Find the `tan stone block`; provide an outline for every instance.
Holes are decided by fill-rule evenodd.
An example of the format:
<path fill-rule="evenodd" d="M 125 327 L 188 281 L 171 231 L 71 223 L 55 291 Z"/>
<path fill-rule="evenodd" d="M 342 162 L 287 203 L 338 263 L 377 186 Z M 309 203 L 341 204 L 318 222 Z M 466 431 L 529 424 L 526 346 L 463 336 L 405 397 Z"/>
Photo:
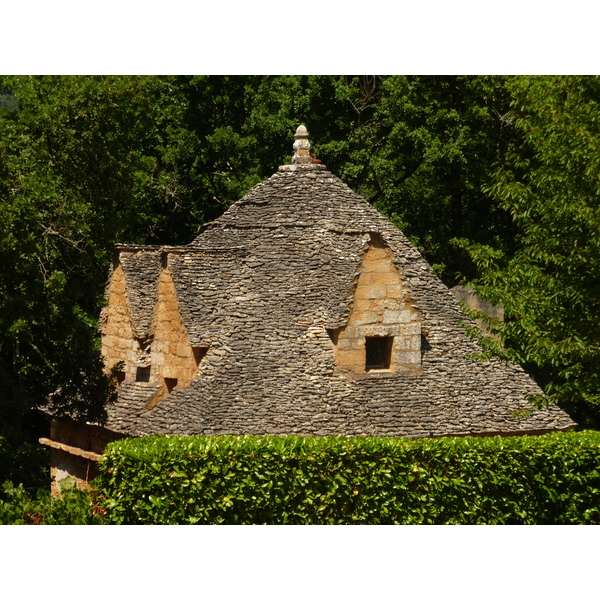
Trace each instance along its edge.
<path fill-rule="evenodd" d="M 338 352 L 338 364 L 343 367 L 344 366 L 360 366 L 364 367 L 364 363 L 365 359 L 364 351 L 356 350 L 347 350 Z"/>
<path fill-rule="evenodd" d="M 394 340 L 394 347 L 393 352 L 394 360 L 398 360 L 397 356 L 398 357 L 404 352 L 411 349 L 409 340 L 403 336 L 396 336 Z"/>
<path fill-rule="evenodd" d="M 375 325 L 364 325 L 361 329 L 361 334 L 364 336 L 379 336 L 386 337 L 395 336 L 399 334 L 399 329 L 401 326 L 393 324 L 394 325 L 373 324 Z"/>
<path fill-rule="evenodd" d="M 385 272 L 373 272 L 368 274 L 369 284 L 385 285 L 398 285 L 400 282 L 399 278 L 393 270 L 389 270 Z"/>
<path fill-rule="evenodd" d="M 353 325 L 358 326 L 368 324 L 380 323 L 382 321 L 382 317 L 381 313 L 374 312 L 368 311 L 363 311 L 361 312 L 356 312 L 352 313 L 350 320 Z"/>
<path fill-rule="evenodd" d="M 421 335 L 417 336 L 409 336 L 405 338 L 406 342 L 407 350 L 411 350 L 411 351 L 420 353 L 421 347 Z"/>
<path fill-rule="evenodd" d="M 403 335 L 408 337 L 413 336 L 418 336 L 420 339 L 421 331 L 421 323 L 412 321 L 413 322 L 401 324 L 399 327 L 399 335 Z"/>
<path fill-rule="evenodd" d="M 395 357 L 396 359 L 396 364 L 415 365 L 421 365 L 421 356 L 420 352 L 408 351 L 401 351 L 396 353 Z"/>
<path fill-rule="evenodd" d="M 361 265 L 361 273 L 367 274 L 376 273 L 386 273 L 391 271 L 391 264 L 387 261 L 382 260 L 378 261 L 367 262 Z"/>
<path fill-rule="evenodd" d="M 421 340 L 420 336 L 411 335 L 411 336 L 400 335 L 396 337 L 396 350 L 400 352 L 420 352 L 421 346 Z"/>
<path fill-rule="evenodd" d="M 173 331 L 169 329 L 166 329 L 163 334 L 165 342 L 169 342 L 169 347 L 167 352 L 171 353 L 172 352 L 171 347 L 172 343 L 176 345 L 179 340 L 179 336 L 178 336 L 176 331 Z"/>
<path fill-rule="evenodd" d="M 130 339 L 120 338 L 116 338 L 115 342 L 116 340 L 115 346 L 119 348 L 124 350 L 128 349 L 132 347 L 132 340 Z"/>
<path fill-rule="evenodd" d="M 391 298 L 404 298 L 407 292 L 404 286 L 398 284 L 396 285 L 386 285 L 386 297 Z"/>
<path fill-rule="evenodd" d="M 191 347 L 187 344 L 183 343 L 184 344 L 178 344 L 177 349 L 177 355 L 185 359 L 190 358 L 192 355 Z"/>
<path fill-rule="evenodd" d="M 362 335 L 361 330 L 357 327 L 351 324 L 346 327 L 346 328 L 342 333 L 341 331 L 339 338 L 342 339 L 351 339 L 359 337 Z"/>
<path fill-rule="evenodd" d="M 371 310 L 374 304 L 372 300 L 368 299 L 355 299 L 353 305 L 354 310 L 358 312 L 361 311 L 367 311 Z"/>
<path fill-rule="evenodd" d="M 165 333 L 164 337 L 165 341 L 169 342 L 172 344 L 176 344 L 180 342 L 180 335 L 177 331 L 171 330 L 166 330 Z M 174 351 L 170 348 L 169 347 L 169 352 L 173 352 Z"/>
<path fill-rule="evenodd" d="M 405 305 L 406 304 L 399 299 L 393 298 L 381 298 L 373 301 L 372 310 L 382 310 L 401 311 L 406 309 Z"/>
<path fill-rule="evenodd" d="M 340 337 L 338 340 L 338 344 L 337 345 L 338 351 L 348 350 L 353 348 L 354 346 L 354 340 L 352 339 L 344 339 Z"/>
<path fill-rule="evenodd" d="M 173 378 L 177 379 L 178 377 L 178 371 L 177 369 L 172 367 L 172 366 L 165 365 L 161 370 L 161 374 L 160 372 L 161 377 L 166 378 Z"/>
<path fill-rule="evenodd" d="M 383 314 L 383 323 L 386 324 L 398 323 L 402 323 L 402 324 L 411 322 L 412 313 L 407 310 L 385 310 Z"/>
<path fill-rule="evenodd" d="M 356 287 L 355 298 L 358 299 L 373 299 L 382 298 L 386 297 L 387 292 L 386 289 L 389 286 L 370 285 L 366 286 L 360 285 Z"/>
<path fill-rule="evenodd" d="M 391 254 L 390 251 L 384 248 L 370 248 L 363 257 L 363 262 L 368 262 L 375 261 L 383 259 L 389 259 Z"/>

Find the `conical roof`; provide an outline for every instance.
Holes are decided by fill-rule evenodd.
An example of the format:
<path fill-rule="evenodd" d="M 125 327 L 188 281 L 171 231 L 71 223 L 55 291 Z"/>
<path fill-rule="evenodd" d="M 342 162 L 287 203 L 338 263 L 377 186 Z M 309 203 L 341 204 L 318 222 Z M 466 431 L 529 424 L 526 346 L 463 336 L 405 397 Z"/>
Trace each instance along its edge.
<path fill-rule="evenodd" d="M 177 309 L 191 347 L 202 351 L 191 380 L 183 385 L 161 371 L 164 359 L 146 348 L 149 362 L 156 362 L 151 380 L 137 382 L 129 375 L 121 387 L 119 402 L 111 410 L 108 427 L 128 435 L 175 434 L 273 434 L 423 436 L 541 432 L 574 427 L 572 420 L 557 407 L 534 411 L 526 398 L 541 391 L 519 366 L 495 360 L 482 362 L 471 357 L 481 351 L 476 342 L 468 338 L 461 322 L 466 318 L 450 292 L 407 238 L 360 196 L 310 156 L 307 134 L 299 128 L 293 161 L 254 188 L 187 246 L 174 248 L 119 247 L 133 331 L 144 331 L 151 342 L 158 317 L 148 315 L 148 306 L 160 296 L 158 279 L 167 271 L 176 296 Z M 148 400 L 162 386 L 161 372 L 170 388 L 158 400 Z"/>

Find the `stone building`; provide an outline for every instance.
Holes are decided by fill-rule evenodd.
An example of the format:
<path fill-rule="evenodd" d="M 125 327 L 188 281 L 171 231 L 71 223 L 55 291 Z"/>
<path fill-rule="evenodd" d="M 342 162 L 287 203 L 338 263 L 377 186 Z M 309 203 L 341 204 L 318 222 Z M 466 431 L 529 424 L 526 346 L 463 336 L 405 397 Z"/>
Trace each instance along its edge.
<path fill-rule="evenodd" d="M 483 362 L 472 359 L 481 349 L 466 336 L 461 321 L 465 318 L 455 298 L 399 230 L 311 156 L 306 128 L 298 127 L 292 164 L 281 167 L 272 177 L 252 189 L 186 247 L 117 245 L 107 288 L 108 303 L 100 320 L 106 368 L 124 362 L 118 402 L 110 408 L 106 427 L 56 423 L 49 443 L 55 450 L 54 473 L 58 479 L 68 473 L 88 481 L 94 473 L 93 464 L 107 441 L 125 436 L 171 435 L 272 434 L 427 437 L 440 436 L 536 434 L 573 428 L 574 422 L 556 406 L 533 410 L 526 397 L 541 390 L 519 366 L 498 361 Z"/>

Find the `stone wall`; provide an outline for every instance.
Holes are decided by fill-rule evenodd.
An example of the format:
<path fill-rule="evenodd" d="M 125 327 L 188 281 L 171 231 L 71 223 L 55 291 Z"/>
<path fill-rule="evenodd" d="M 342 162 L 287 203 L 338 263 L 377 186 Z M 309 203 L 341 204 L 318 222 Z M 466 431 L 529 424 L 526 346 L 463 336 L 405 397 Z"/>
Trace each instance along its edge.
<path fill-rule="evenodd" d="M 197 374 L 200 361 L 205 352 L 205 348 L 195 348 L 191 346 L 187 330 L 182 320 L 179 308 L 175 286 L 168 266 L 161 271 L 158 283 L 158 293 L 153 322 L 154 337 L 147 354 L 151 368 L 149 382 L 162 385 L 161 392 L 153 399 L 152 406 L 159 402 L 176 388 L 181 389 L 187 387 Z"/>
<path fill-rule="evenodd" d="M 102 353 L 107 370 L 112 369 L 119 362 L 125 362 L 125 379 L 130 380 L 135 378 L 135 354 L 138 346 L 134 339 L 130 312 L 127 300 L 125 274 L 120 262 L 112 271 L 107 292 L 107 305 L 102 312 L 100 322 L 100 328 L 102 335 Z"/>
<path fill-rule="evenodd" d="M 387 371 L 391 372 L 408 371 L 417 372 L 421 366 L 421 317 L 415 308 L 409 295 L 407 287 L 393 261 L 393 253 L 385 245 L 380 236 L 371 234 L 371 240 L 360 264 L 359 273 L 347 326 L 341 328 L 332 332 L 332 338 L 336 346 L 336 372 L 351 375 L 357 375 L 375 371 Z M 382 357 L 382 363 L 378 365 L 376 360 L 369 361 L 367 344 L 372 348 L 371 353 L 389 353 L 389 357 Z"/>
<path fill-rule="evenodd" d="M 158 278 L 152 319 L 149 328 L 143 336 L 135 336 L 128 299 L 126 277 L 122 264 L 118 262 L 112 273 L 107 291 L 108 305 L 104 310 L 101 319 L 102 349 L 107 371 L 120 361 L 124 362 L 123 380 L 127 382 L 147 383 L 161 388 L 149 399 L 147 409 L 155 406 L 175 389 L 186 388 L 197 374 L 200 361 L 206 352 L 206 348 L 192 347 L 187 330 L 181 318 L 175 285 L 168 266 L 169 255 L 166 251 L 163 255 L 164 265 Z"/>
<path fill-rule="evenodd" d="M 458 285 L 450 289 L 457 302 L 463 302 L 471 310 L 483 312 L 490 317 L 502 321 L 504 318 L 504 310 L 502 306 L 495 305 L 487 301 L 470 289 L 463 286 Z M 486 323 L 481 319 L 474 319 L 478 327 L 484 331 L 488 330 Z"/>

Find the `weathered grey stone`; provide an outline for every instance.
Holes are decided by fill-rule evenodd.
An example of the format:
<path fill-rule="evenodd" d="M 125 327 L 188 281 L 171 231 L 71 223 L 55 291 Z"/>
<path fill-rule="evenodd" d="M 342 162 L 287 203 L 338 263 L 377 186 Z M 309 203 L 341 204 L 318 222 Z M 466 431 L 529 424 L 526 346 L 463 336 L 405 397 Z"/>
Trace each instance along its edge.
<path fill-rule="evenodd" d="M 299 157 L 253 189 L 185 247 L 117 247 L 117 262 L 123 265 L 133 332 L 142 339 L 153 338 L 153 313 L 160 273 L 168 265 L 177 296 L 178 309 L 192 346 L 208 348 L 189 387 L 174 390 L 153 408 L 148 403 L 159 386 L 128 381 L 121 386 L 118 402 L 109 409 L 108 429 L 129 435 L 174 434 L 263 434 L 420 436 L 535 433 L 573 428 L 574 422 L 556 406 L 518 416 L 519 409 L 531 408 L 526 398 L 541 391 L 520 367 L 499 361 L 476 362 L 469 357 L 481 351 L 478 345 L 467 337 L 460 321 L 466 319 L 456 301 L 407 238 L 364 200 L 312 158 L 304 142 L 295 147 Z M 397 290 L 399 298 L 408 293 L 410 301 L 402 311 L 389 297 L 380 299 L 379 321 L 365 315 L 364 325 L 346 328 L 346 333 L 394 337 L 398 366 L 395 372 L 366 372 L 357 377 L 338 372 L 334 331 L 345 326 L 353 309 L 361 262 L 374 239 L 391 254 L 404 283 Z M 364 341 L 344 340 L 346 353 L 364 353 Z M 387 286 L 382 284 L 370 298 L 388 295 Z"/>

